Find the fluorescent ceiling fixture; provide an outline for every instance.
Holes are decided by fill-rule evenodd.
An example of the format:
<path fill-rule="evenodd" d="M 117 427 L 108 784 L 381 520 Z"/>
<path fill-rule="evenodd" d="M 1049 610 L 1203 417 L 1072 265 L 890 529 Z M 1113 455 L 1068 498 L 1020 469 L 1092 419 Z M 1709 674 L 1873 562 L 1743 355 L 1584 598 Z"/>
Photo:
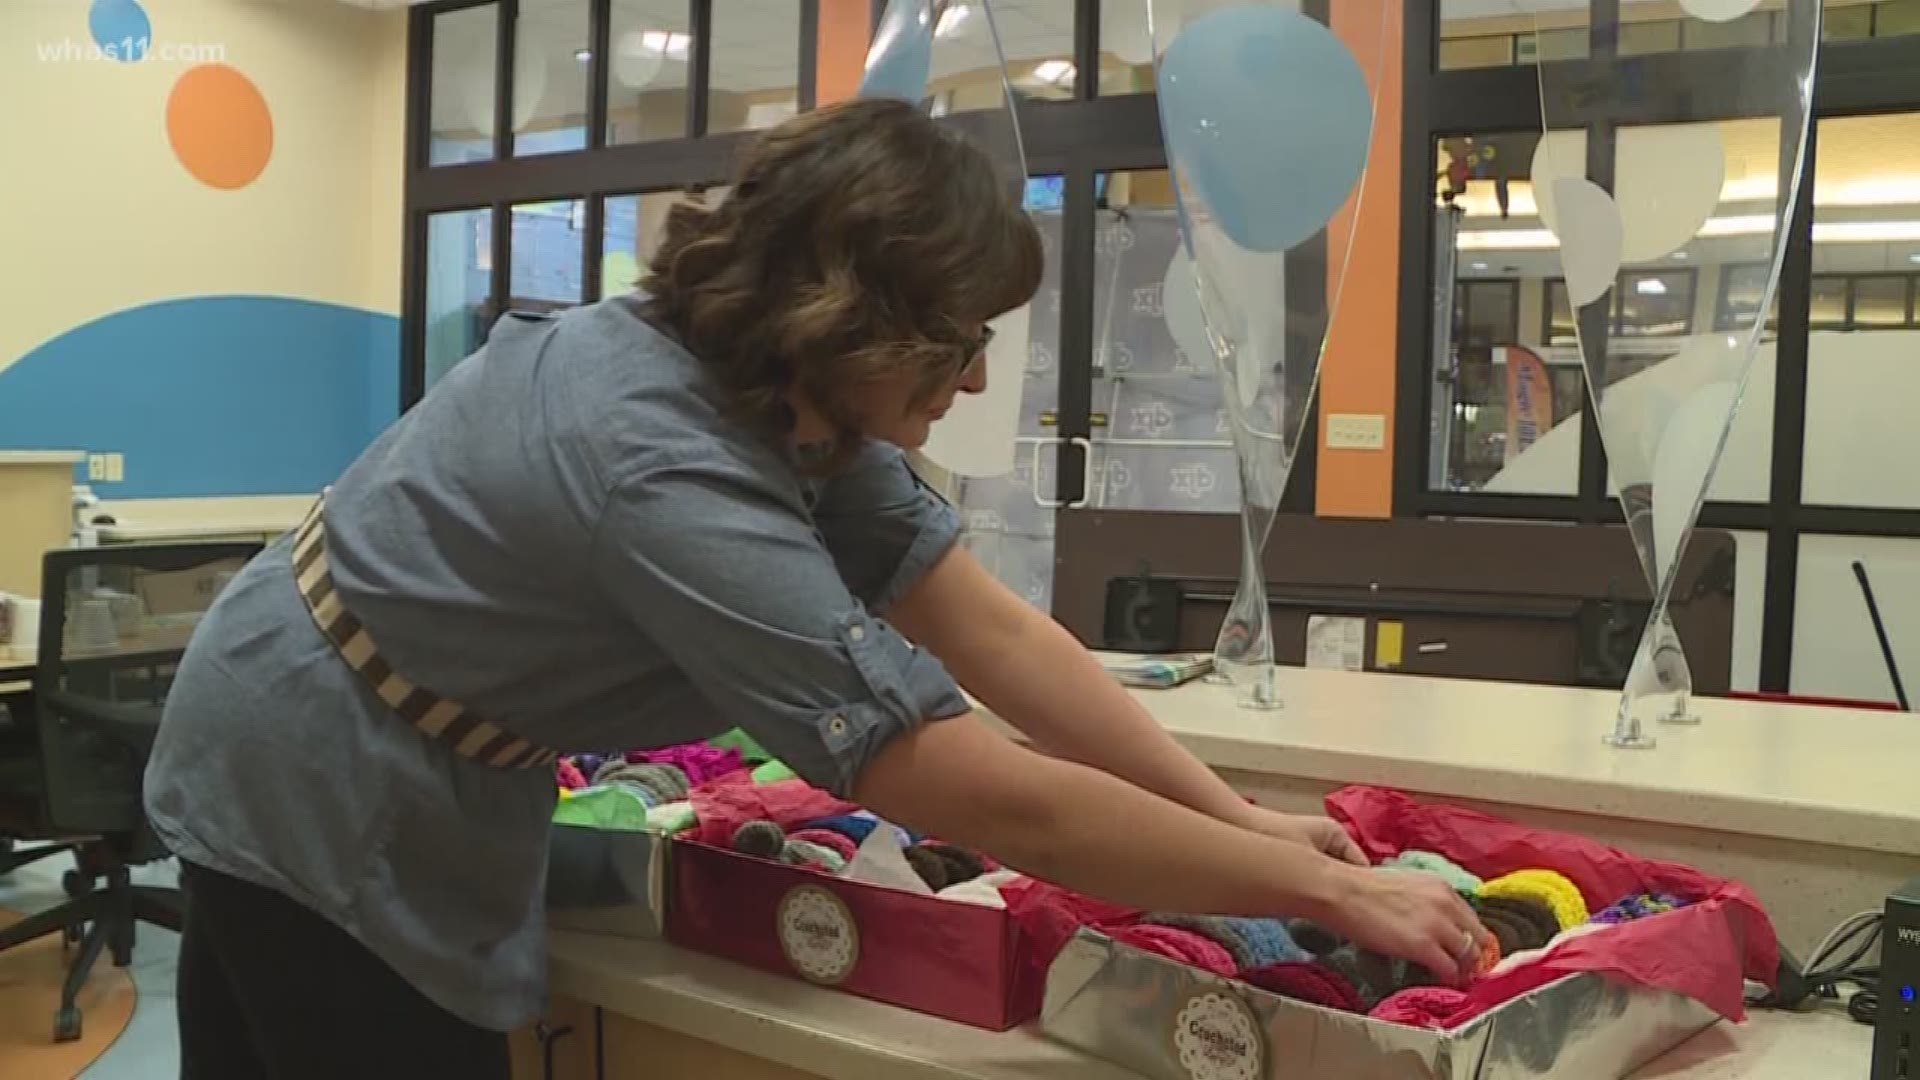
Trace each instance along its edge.
<path fill-rule="evenodd" d="M 1816 222 L 1813 227 L 1813 240 L 1817 243 L 1875 243 L 1920 241 L 1920 220 L 1887 221 Z M 1543 229 L 1473 230 L 1461 232 L 1457 240 L 1457 250 L 1492 250 L 1497 251 L 1548 250 L 1558 248 L 1560 243 L 1551 230 Z M 1707 220 L 1697 235 L 1703 237 L 1765 236 L 1774 233 L 1775 219 L 1770 215 L 1737 215 Z"/>
<path fill-rule="evenodd" d="M 1816 188 L 1815 205 L 1821 207 L 1888 207 L 1920 204 L 1920 175 L 1896 175 L 1845 181 L 1820 182 Z M 1721 203 L 1764 202 L 1777 198 L 1777 182 L 1772 176 L 1756 176 L 1731 180 L 1723 187 L 1720 198 Z M 1492 180 L 1470 180 L 1468 190 L 1455 198 L 1455 204 L 1470 218 L 1499 218 L 1500 214 Z M 1515 180 L 1509 183 L 1508 216 L 1513 217 L 1537 217 L 1538 211 L 1530 180 Z"/>
<path fill-rule="evenodd" d="M 1636 281 L 1635 289 L 1638 294 L 1656 296 L 1665 295 L 1668 291 L 1664 281 L 1657 278 L 1647 278 Z"/>
<path fill-rule="evenodd" d="M 1040 81 L 1056 85 L 1071 80 L 1075 73 L 1074 65 L 1069 61 L 1061 59 L 1054 59 L 1041 62 L 1033 70 L 1033 77 Z"/>
<path fill-rule="evenodd" d="M 1678 261 L 1683 261 L 1689 258 L 1688 254 L 1685 250 L 1673 252 L 1669 257 Z"/>
<path fill-rule="evenodd" d="M 1919 253 L 1909 255 L 1909 261 L 1913 263 L 1920 264 L 1920 253 Z"/>
<path fill-rule="evenodd" d="M 574 56 L 576 60 L 584 63 L 591 61 L 591 50 L 584 48 L 575 51 Z"/>
<path fill-rule="evenodd" d="M 648 30 L 640 33 L 641 55 L 651 55 L 684 62 L 688 57 L 690 38 L 688 33 L 657 30 Z"/>
<path fill-rule="evenodd" d="M 1472 265 L 1473 270 L 1479 270 L 1483 271 L 1489 269 L 1489 263 L 1476 261 Z"/>
<path fill-rule="evenodd" d="M 958 32 L 959 28 L 970 17 L 971 9 L 967 4 L 953 4 L 945 9 L 940 16 L 934 31 L 936 37 L 947 37 Z"/>

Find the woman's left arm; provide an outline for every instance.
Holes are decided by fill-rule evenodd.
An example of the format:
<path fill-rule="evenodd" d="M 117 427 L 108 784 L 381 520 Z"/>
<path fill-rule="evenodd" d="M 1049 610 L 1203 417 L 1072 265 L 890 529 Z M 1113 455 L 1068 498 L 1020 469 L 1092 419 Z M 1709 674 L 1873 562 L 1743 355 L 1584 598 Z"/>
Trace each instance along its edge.
<path fill-rule="evenodd" d="M 1048 753 L 1098 769 L 1219 820 L 1313 846 L 1329 854 L 1364 865 L 1364 857 L 1340 827 L 1325 819 L 1282 814 L 1251 805 L 1177 742 L 1100 665 L 1071 634 L 1006 588 L 967 551 L 955 546 L 884 614 L 910 638 L 936 655 L 965 689 Z"/>

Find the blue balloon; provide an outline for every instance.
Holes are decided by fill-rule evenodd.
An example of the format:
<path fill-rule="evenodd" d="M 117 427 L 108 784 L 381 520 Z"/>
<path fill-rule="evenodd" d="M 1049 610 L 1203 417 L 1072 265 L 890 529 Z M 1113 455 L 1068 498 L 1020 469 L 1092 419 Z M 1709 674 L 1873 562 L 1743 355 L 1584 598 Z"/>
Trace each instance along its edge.
<path fill-rule="evenodd" d="M 1291 9 L 1249 5 L 1214 12 L 1188 25 L 1163 52 L 1157 81 L 1170 161 L 1228 236 L 1245 249 L 1282 252 L 1320 231 L 1349 196 L 1364 169 L 1371 135 L 1372 101 L 1364 73 L 1346 45 L 1325 26 Z"/>
<path fill-rule="evenodd" d="M 135 0 L 94 0 L 89 9 L 88 23 L 91 36 L 104 55 L 123 62 L 137 62 L 145 59 L 151 43 L 151 22 L 143 7 Z"/>
<path fill-rule="evenodd" d="M 857 96 L 863 99 L 894 98 L 918 105 L 927 97 L 931 68 L 934 29 L 927 0 L 891 0 L 880 23 Z"/>

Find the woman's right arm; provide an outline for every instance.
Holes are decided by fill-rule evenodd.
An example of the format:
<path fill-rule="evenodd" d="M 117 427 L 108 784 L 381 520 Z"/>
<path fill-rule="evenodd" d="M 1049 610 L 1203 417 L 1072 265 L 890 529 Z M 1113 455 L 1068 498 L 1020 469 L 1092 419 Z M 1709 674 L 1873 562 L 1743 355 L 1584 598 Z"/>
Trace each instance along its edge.
<path fill-rule="evenodd" d="M 881 815 L 954 842 L 989 852 L 1017 870 L 1120 904 L 1156 910 L 1233 915 L 1306 917 L 1381 952 L 1419 962 L 1446 983 L 1461 978 L 1456 956 L 1465 935 L 1482 933 L 1473 912 L 1439 878 L 1359 869 L 1305 847 L 1231 826 L 1085 766 L 1040 755 L 1008 741 L 972 715 L 927 723 L 890 742 L 859 775 L 856 799 Z"/>

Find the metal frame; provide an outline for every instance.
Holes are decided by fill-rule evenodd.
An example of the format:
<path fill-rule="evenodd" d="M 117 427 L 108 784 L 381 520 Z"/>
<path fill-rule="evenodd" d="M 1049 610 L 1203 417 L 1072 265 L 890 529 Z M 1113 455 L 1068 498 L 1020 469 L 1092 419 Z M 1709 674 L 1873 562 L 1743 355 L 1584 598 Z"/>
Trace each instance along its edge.
<path fill-rule="evenodd" d="M 1540 90 L 1534 65 L 1445 71 L 1438 70 L 1439 20 L 1436 4 L 1408 4 L 1406 32 L 1402 232 L 1403 239 L 1397 400 L 1394 514 L 1409 517 L 1484 517 L 1618 523 L 1622 515 L 1607 491 L 1606 461 L 1587 396 L 1578 494 L 1569 496 L 1431 492 L 1426 485 L 1430 318 L 1433 297 L 1431 199 L 1434 148 L 1439 137 L 1540 130 Z M 1920 111 L 1920 87 L 1910 73 L 1920 69 L 1920 36 L 1823 43 L 1815 86 L 1809 169 L 1787 227 L 1787 254 L 1779 291 L 1778 352 L 1769 502 L 1762 504 L 1707 503 L 1699 526 L 1763 532 L 1768 540 L 1759 688 L 1786 692 L 1791 682 L 1794 605 L 1800 537 L 1807 533 L 1920 538 L 1920 510 L 1808 505 L 1802 494 L 1812 249 L 1812 185 L 1818 166 L 1818 121 L 1834 117 Z M 1593 127 L 1671 119 L 1678 101 L 1714 117 L 1734 115 L 1724 95 L 1729 67 L 1772 49 L 1668 53 L 1619 59 L 1606 55 L 1612 36 L 1594 31 L 1588 59 L 1560 63 L 1580 71 L 1628 69 L 1652 89 L 1631 114 L 1593 115 L 1564 102 L 1558 113 Z M 1593 26 L 1618 16 L 1619 0 L 1593 0 Z M 1611 141 L 1589 138 L 1590 149 Z M 1819 0 L 1791 0 L 1797 7 Z M 1573 86 L 1574 77 L 1552 81 Z"/>

